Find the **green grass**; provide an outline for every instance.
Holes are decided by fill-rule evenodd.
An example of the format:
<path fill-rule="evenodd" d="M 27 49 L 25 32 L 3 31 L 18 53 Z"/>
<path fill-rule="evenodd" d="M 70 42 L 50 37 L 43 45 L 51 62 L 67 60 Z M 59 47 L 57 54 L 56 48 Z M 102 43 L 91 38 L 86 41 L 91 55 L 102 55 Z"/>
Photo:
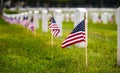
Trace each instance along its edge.
<path fill-rule="evenodd" d="M 36 30 L 36 36 L 34 36 L 32 32 L 23 27 L 19 25 L 11 25 L 8 23 L 4 22 L 4 20 L 0 18 L 0 73 L 118 73 L 120 72 L 120 68 L 116 65 L 117 60 L 117 26 L 114 24 L 115 23 L 106 25 L 102 24 L 94 24 L 90 22 L 89 21 L 88 28 L 88 66 L 86 69 L 85 62 L 85 50 L 81 48 L 78 48 L 72 45 L 70 48 L 64 49 L 63 49 L 60 47 L 62 42 L 65 38 L 70 32 L 73 28 L 73 23 L 71 22 L 63 22 L 63 35 L 62 37 L 54 38 L 54 45 L 52 48 L 51 43 L 51 36 L 50 31 L 47 33 L 42 32 L 41 30 L 41 26 L 40 24 L 40 28 Z"/>

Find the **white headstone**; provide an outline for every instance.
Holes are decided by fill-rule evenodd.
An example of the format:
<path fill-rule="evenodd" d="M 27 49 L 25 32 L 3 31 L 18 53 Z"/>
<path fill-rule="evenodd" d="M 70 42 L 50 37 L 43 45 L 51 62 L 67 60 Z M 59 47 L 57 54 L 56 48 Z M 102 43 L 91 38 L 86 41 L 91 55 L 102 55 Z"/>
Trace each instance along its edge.
<path fill-rule="evenodd" d="M 32 11 L 29 11 L 28 14 L 28 20 L 30 23 L 32 16 L 33 18 L 33 14 Z"/>
<path fill-rule="evenodd" d="M 74 14 L 72 13 L 70 17 L 72 22 L 74 21 Z"/>
<path fill-rule="evenodd" d="M 105 13 L 101 14 L 101 19 L 103 23 L 103 24 L 107 24 L 108 22 L 108 13 Z"/>
<path fill-rule="evenodd" d="M 20 14 L 17 14 L 16 16 L 16 20 L 18 20 L 19 22 L 20 18 Z"/>
<path fill-rule="evenodd" d="M 52 14 L 50 13 L 48 13 L 48 18 L 51 18 L 52 16 Z"/>
<path fill-rule="evenodd" d="M 62 13 L 61 18 L 62 16 L 62 21 L 65 21 L 65 14 Z"/>
<path fill-rule="evenodd" d="M 24 13 L 20 13 L 20 22 L 23 21 Z"/>
<path fill-rule="evenodd" d="M 93 13 L 92 18 L 93 23 L 97 23 L 98 19 L 98 15 L 99 17 L 98 13 Z"/>
<path fill-rule="evenodd" d="M 60 28 L 60 34 L 59 32 L 58 36 L 62 36 L 62 23 L 63 19 L 62 10 L 60 9 L 56 9 L 54 12 L 54 17 L 56 21 L 56 22 Z"/>
<path fill-rule="evenodd" d="M 65 14 L 65 18 L 66 22 L 69 22 L 70 18 L 70 16 L 67 12 L 67 14 Z"/>
<path fill-rule="evenodd" d="M 108 18 L 109 22 L 113 22 L 113 14 L 112 13 L 108 13 Z"/>
<path fill-rule="evenodd" d="M 38 15 L 39 20 L 41 20 L 41 14 Z"/>
<path fill-rule="evenodd" d="M 87 29 L 88 17 L 88 13 L 86 8 L 77 8 L 75 11 L 74 16 L 75 14 L 74 19 L 74 27 L 78 25 L 83 19 L 84 21 L 84 16 L 87 16 L 86 17 L 85 24 L 85 28 L 86 38 L 86 42 L 82 42 L 75 44 L 77 47 L 87 47 Z M 85 14 L 86 14 L 87 15 L 85 15 Z"/>
<path fill-rule="evenodd" d="M 26 18 L 28 16 L 28 12 L 26 12 L 24 14 Z"/>
<path fill-rule="evenodd" d="M 42 31 L 44 32 L 48 32 L 48 11 L 44 9 L 43 11 L 42 9 Z"/>
<path fill-rule="evenodd" d="M 116 12 L 116 22 L 118 26 L 117 27 L 117 33 L 118 31 L 117 35 L 118 33 L 117 40 L 117 63 L 120 67 L 120 7 L 119 7 Z"/>
<path fill-rule="evenodd" d="M 38 15 L 39 11 L 34 11 L 33 22 L 35 26 L 35 28 L 39 28 L 39 16 Z"/>

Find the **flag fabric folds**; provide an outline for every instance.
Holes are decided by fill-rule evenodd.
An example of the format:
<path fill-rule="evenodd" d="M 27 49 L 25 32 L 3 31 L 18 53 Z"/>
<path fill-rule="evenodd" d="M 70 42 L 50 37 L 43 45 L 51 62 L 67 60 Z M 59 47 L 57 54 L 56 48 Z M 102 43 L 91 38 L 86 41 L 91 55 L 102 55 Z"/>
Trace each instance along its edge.
<path fill-rule="evenodd" d="M 49 26 L 48 26 L 53 36 L 58 36 L 58 35 L 60 31 L 60 29 L 57 24 L 54 18 L 52 17 L 51 17 Z"/>
<path fill-rule="evenodd" d="M 61 46 L 63 48 L 64 48 L 73 44 L 75 44 L 81 42 L 85 42 L 85 20 L 82 20 L 73 30 L 67 37 L 63 42 Z"/>

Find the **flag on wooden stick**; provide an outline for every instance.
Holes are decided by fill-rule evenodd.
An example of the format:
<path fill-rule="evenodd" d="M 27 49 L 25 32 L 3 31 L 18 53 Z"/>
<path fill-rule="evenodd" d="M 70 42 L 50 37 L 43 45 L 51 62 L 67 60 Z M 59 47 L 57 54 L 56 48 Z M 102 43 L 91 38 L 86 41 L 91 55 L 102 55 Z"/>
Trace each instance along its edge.
<path fill-rule="evenodd" d="M 52 16 L 50 20 L 49 28 L 53 36 L 58 36 L 58 35 L 60 31 L 60 29 L 57 24 L 54 18 Z"/>
<path fill-rule="evenodd" d="M 85 20 L 82 20 L 73 30 L 67 37 L 63 42 L 61 47 L 64 48 L 73 44 L 75 44 L 81 42 L 85 42 Z"/>

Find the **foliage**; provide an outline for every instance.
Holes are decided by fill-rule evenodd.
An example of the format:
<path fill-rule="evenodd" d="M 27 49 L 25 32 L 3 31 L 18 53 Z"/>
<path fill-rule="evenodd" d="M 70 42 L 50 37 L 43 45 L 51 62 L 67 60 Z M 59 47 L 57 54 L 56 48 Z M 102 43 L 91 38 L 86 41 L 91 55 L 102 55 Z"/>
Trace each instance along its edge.
<path fill-rule="evenodd" d="M 37 3 L 41 4 L 39 5 L 41 6 L 45 4 L 49 5 L 50 7 L 59 5 L 64 6 L 69 6 L 74 7 L 85 6 L 90 7 L 88 6 L 97 7 L 119 7 L 120 5 L 120 0 L 11 0 L 13 4 L 13 5 L 17 3 L 15 2 L 23 2 L 23 1 L 27 3 L 27 6 L 36 6 Z"/>
<path fill-rule="evenodd" d="M 8 9 L 4 9 L 4 12 L 7 14 L 17 14 L 18 13 L 18 9 L 17 9 L 13 11 L 12 11 Z"/>
<path fill-rule="evenodd" d="M 78 48 L 73 45 L 69 48 L 63 49 L 59 46 L 61 46 L 61 43 L 64 39 L 69 33 L 73 28 L 73 23 L 71 22 L 63 22 L 63 36 L 61 37 L 54 38 L 54 46 L 52 47 L 50 43 L 51 41 L 51 36 L 50 31 L 47 33 L 42 32 L 41 29 L 42 28 L 36 30 L 36 36 L 34 36 L 32 32 L 23 27 L 19 25 L 11 25 L 8 23 L 4 22 L 4 20 L 0 18 L 0 43 L 0 73 L 118 73 L 120 72 L 120 68 L 116 65 L 117 41 L 117 26 L 114 24 L 115 23 L 106 25 L 102 24 L 94 24 L 91 22 L 89 22 L 88 27 L 88 57 L 89 65 L 87 68 L 85 65 L 85 54 L 84 49 Z"/>

